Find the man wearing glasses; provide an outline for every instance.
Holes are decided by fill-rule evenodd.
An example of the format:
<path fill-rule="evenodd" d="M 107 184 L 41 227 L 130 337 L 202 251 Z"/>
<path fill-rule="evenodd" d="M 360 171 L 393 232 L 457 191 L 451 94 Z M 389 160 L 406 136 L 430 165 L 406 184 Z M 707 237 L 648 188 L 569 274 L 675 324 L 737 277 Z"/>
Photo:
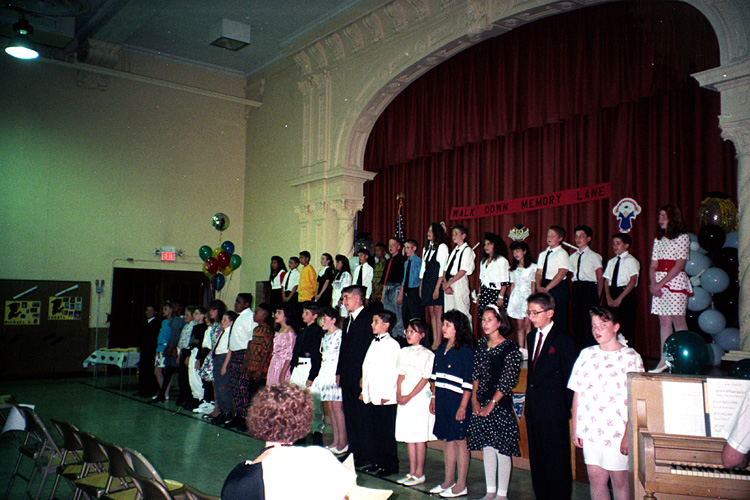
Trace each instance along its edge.
<path fill-rule="evenodd" d="M 535 495 L 538 500 L 569 500 L 571 495 L 572 478 L 569 423 L 573 392 L 567 389 L 567 384 L 577 353 L 572 337 L 563 331 L 553 320 L 555 312 L 555 300 L 549 293 L 539 292 L 528 296 L 528 316 L 534 328 L 527 336 L 527 347 L 532 355 L 529 360 L 527 386 L 524 414 L 526 418 L 532 480 Z"/>

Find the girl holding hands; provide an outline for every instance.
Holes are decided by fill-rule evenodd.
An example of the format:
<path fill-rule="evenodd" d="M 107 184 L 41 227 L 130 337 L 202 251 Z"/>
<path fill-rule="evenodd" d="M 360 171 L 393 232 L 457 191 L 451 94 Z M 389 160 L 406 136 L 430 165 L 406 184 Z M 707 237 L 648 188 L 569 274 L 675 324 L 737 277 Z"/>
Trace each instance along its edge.
<path fill-rule="evenodd" d="M 486 495 L 482 500 L 506 499 L 512 466 L 512 456 L 520 456 L 518 441 L 520 437 L 515 414 L 513 409 L 512 388 L 517 384 L 520 371 L 521 355 L 515 343 L 507 338 L 510 327 L 506 312 L 493 303 L 484 308 L 482 316 L 482 328 L 486 336 L 479 340 L 474 357 L 472 401 L 472 414 L 469 427 L 469 448 L 473 450 L 482 450 L 486 482 Z"/>

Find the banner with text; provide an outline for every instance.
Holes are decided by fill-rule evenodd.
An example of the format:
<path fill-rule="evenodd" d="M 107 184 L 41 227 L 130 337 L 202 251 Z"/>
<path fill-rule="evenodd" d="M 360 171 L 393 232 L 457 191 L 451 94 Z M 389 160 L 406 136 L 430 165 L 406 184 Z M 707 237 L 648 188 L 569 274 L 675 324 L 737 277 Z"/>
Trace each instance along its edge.
<path fill-rule="evenodd" d="M 611 194 L 611 182 L 561 191 L 534 196 L 505 200 L 472 206 L 452 208 L 450 218 L 452 220 L 472 219 L 545 209 L 609 198 Z"/>

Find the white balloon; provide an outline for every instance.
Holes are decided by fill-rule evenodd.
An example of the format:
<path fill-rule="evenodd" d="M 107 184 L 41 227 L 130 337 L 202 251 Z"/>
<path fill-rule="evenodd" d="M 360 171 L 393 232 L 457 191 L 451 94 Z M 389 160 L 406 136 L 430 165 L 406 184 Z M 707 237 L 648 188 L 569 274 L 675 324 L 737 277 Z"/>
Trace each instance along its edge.
<path fill-rule="evenodd" d="M 715 294 L 721 293 L 728 288 L 730 281 L 728 274 L 723 269 L 715 267 L 710 267 L 701 275 L 701 284 L 704 289 L 710 293 Z"/>
<path fill-rule="evenodd" d="M 709 357 L 711 366 L 719 366 L 722 357 L 725 353 L 725 350 L 721 346 L 716 343 L 708 343 L 709 352 L 710 356 Z"/>
<path fill-rule="evenodd" d="M 711 294 L 701 287 L 694 287 L 693 292 L 693 296 L 689 297 L 687 307 L 688 310 L 696 312 L 698 311 L 702 311 L 708 307 L 712 303 L 712 298 Z"/>
<path fill-rule="evenodd" d="M 714 309 L 708 309 L 701 313 L 698 318 L 698 324 L 701 330 L 709 334 L 716 335 L 723 331 L 726 327 L 726 319 L 722 313 Z"/>

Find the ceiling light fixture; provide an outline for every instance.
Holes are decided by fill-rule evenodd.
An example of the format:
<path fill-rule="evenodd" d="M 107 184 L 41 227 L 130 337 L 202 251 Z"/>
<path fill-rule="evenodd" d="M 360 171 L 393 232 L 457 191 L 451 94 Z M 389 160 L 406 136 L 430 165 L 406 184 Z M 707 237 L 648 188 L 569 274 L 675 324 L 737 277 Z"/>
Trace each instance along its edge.
<path fill-rule="evenodd" d="M 33 32 L 33 28 L 23 15 L 20 20 L 13 25 L 13 29 L 17 34 L 13 36 L 9 45 L 5 48 L 5 52 L 14 57 L 20 59 L 36 59 L 39 55 L 33 42 L 29 39 L 29 35 Z"/>
<path fill-rule="evenodd" d="M 210 28 L 210 44 L 211 45 L 226 49 L 232 51 L 237 51 L 249 45 L 250 45 L 251 26 L 225 18 L 222 18 Z"/>

